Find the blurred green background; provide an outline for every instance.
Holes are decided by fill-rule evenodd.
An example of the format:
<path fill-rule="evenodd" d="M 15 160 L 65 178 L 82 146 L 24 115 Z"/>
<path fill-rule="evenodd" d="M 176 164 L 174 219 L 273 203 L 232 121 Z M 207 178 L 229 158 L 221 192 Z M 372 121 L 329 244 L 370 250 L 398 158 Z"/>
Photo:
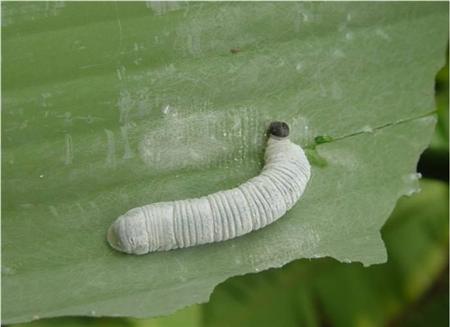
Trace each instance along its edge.
<path fill-rule="evenodd" d="M 402 198 L 382 231 L 389 257 L 387 263 L 366 268 L 356 263 L 348 264 L 329 259 L 299 260 L 278 269 L 272 269 L 260 273 L 231 278 L 217 287 L 207 304 L 191 306 L 166 317 L 145 320 L 125 318 L 85 318 L 71 317 L 39 320 L 31 323 L 16 325 L 26 327 L 65 326 L 128 326 L 132 327 L 209 326 L 439 326 L 449 326 L 448 233 L 449 228 L 448 215 L 448 155 L 448 63 L 436 76 L 436 101 L 439 120 L 432 143 L 422 156 L 417 169 L 422 173 L 421 192 L 410 197 Z"/>

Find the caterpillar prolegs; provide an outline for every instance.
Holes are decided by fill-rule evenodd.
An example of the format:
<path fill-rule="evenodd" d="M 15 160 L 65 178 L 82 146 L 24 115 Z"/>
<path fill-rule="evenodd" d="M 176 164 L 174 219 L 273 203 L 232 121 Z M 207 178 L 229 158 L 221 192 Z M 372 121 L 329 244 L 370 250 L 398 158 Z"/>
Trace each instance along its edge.
<path fill-rule="evenodd" d="M 117 219 L 110 227 L 107 233 L 107 239 L 110 245 L 117 250 L 131 254 L 145 254 L 149 252 L 170 250 L 231 239 L 261 228 L 273 222 L 281 217 L 294 206 L 303 193 L 310 177 L 310 165 L 301 147 L 289 141 L 289 128 L 287 124 L 282 122 L 272 122 L 268 131 L 269 136 L 265 153 L 265 164 L 260 174 L 235 188 L 210 194 L 203 197 L 176 201 L 155 203 L 132 209 Z"/>

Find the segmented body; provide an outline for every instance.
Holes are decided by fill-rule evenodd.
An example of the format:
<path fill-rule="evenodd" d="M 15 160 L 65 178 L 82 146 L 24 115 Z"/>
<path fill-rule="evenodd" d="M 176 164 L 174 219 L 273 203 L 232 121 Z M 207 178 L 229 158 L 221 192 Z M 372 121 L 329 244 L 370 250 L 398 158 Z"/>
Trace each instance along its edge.
<path fill-rule="evenodd" d="M 218 192 L 198 198 L 150 204 L 130 210 L 115 221 L 108 231 L 108 240 L 115 249 L 127 253 L 138 254 L 182 248 L 203 244 L 228 240 L 248 233 L 270 224 L 284 215 L 299 199 L 303 193 L 310 177 L 310 165 L 301 147 L 293 143 L 286 137 L 269 136 L 265 156 L 265 166 L 260 174 L 235 188 Z"/>

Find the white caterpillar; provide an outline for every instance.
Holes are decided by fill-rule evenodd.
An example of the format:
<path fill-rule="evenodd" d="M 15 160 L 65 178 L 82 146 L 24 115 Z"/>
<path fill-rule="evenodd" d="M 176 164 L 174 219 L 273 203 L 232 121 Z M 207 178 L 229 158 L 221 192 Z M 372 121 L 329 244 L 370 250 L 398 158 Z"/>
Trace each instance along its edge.
<path fill-rule="evenodd" d="M 155 203 L 132 209 L 117 219 L 110 227 L 107 234 L 107 240 L 112 247 L 120 251 L 131 254 L 145 254 L 149 252 L 170 250 L 214 242 L 225 241 L 261 228 L 277 220 L 293 207 L 303 193 L 310 177 L 310 165 L 301 147 L 291 142 L 288 137 L 290 129 L 286 123 L 274 122 L 269 126 L 269 135 L 267 147 L 265 154 L 265 166 L 260 174 L 235 188 L 192 199 Z"/>

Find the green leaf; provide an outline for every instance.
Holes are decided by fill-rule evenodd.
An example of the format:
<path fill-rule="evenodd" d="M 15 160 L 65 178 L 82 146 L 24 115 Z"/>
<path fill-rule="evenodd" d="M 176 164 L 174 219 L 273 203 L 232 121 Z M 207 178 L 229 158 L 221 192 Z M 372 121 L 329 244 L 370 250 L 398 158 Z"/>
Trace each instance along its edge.
<path fill-rule="evenodd" d="M 386 253 L 379 232 L 399 196 L 416 191 L 415 167 L 419 155 L 430 141 L 434 125 L 433 79 L 444 60 L 448 21 L 446 3 L 188 3 L 157 2 L 142 3 L 2 2 L 2 153 L 2 261 L 3 323 L 25 322 L 37 317 L 72 315 L 105 315 L 147 317 L 167 314 L 187 305 L 206 301 L 214 286 L 231 276 L 277 267 L 296 259 L 329 256 L 345 261 L 359 261 L 367 265 L 386 261 Z M 234 186 L 257 174 L 262 165 L 265 125 L 274 119 L 287 121 L 291 125 L 293 141 L 310 148 L 311 156 L 317 164 L 303 200 L 281 220 L 265 229 L 228 242 L 138 257 L 118 254 L 105 243 L 105 232 L 112 221 L 130 208 L 149 203 L 198 196 Z M 326 135 L 330 142 L 315 146 L 314 138 Z"/>
<path fill-rule="evenodd" d="M 445 269 L 448 265 L 448 184 L 424 180 L 421 184 L 423 191 L 411 198 L 401 199 L 392 216 L 383 229 L 383 237 L 386 242 L 389 258 L 388 263 L 365 268 L 358 264 L 344 264 L 329 260 L 297 261 L 280 269 L 274 269 L 260 274 L 243 276 L 230 279 L 216 288 L 208 304 L 204 306 L 204 320 L 206 326 L 259 326 L 263 325 L 300 326 L 320 326 L 326 321 L 329 326 L 388 326 L 390 321 L 404 322 L 406 317 L 413 326 L 414 317 L 420 321 L 433 321 L 433 326 L 448 326 L 448 305 L 445 308 L 445 298 L 448 304 L 448 283 L 446 292 L 444 286 L 443 293 L 447 295 L 438 297 L 435 305 L 418 302 L 440 275 L 448 280 Z"/>
<path fill-rule="evenodd" d="M 36 321 L 13 325 L 16 327 L 57 327 L 61 326 L 68 327 L 131 327 L 177 327 L 181 326 L 186 327 L 196 327 L 201 326 L 202 311 L 201 305 L 194 305 L 182 310 L 177 311 L 176 314 L 158 318 L 148 319 L 118 318 L 109 318 L 79 317 L 65 317 L 42 319 Z"/>
<path fill-rule="evenodd" d="M 449 147 L 448 141 L 449 137 L 449 71 L 448 58 L 447 54 L 447 62 L 445 66 L 441 69 L 437 75 L 436 80 L 436 100 L 438 119 L 438 123 L 436 128 L 436 132 L 434 136 L 430 145 L 433 151 L 438 152 L 444 152 L 448 157 Z"/>
<path fill-rule="evenodd" d="M 58 327 L 62 326 L 67 327 L 128 327 L 136 327 L 135 322 L 130 320 L 126 318 L 103 318 L 81 317 L 62 317 L 58 318 L 42 319 L 28 323 L 13 325 L 19 327 Z"/>

